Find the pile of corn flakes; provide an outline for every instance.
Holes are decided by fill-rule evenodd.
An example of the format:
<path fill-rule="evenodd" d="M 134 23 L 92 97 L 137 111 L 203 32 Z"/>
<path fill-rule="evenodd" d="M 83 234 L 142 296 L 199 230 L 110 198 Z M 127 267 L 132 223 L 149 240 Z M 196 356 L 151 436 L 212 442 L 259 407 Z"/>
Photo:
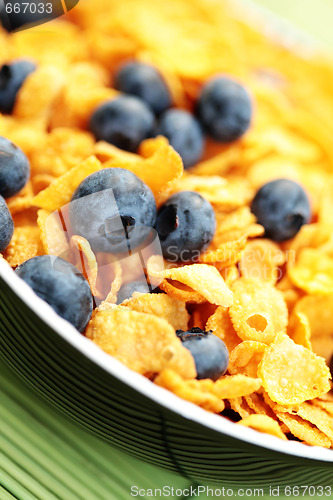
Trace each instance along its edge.
<path fill-rule="evenodd" d="M 12 34 L 0 30 L 0 64 L 25 56 L 35 60 L 39 67 L 27 78 L 19 92 L 12 115 L 0 115 L 0 134 L 21 147 L 30 160 L 31 178 L 20 193 L 6 201 L 15 223 L 14 235 L 2 257 L 14 268 L 35 255 L 60 254 L 61 236 L 55 231 L 53 240 L 47 237 L 45 227 L 48 215 L 70 202 L 74 189 L 89 175 L 107 167 L 122 167 L 136 174 L 152 189 L 158 207 L 173 193 L 183 190 L 197 191 L 211 203 L 215 211 L 217 226 L 211 245 L 195 263 L 166 264 L 164 271 L 158 270 L 153 256 L 149 261 L 149 273 L 159 279 L 164 294 L 136 294 L 121 305 L 116 304 L 118 290 L 134 273 L 114 264 L 106 291 L 99 290 L 99 275 L 95 255 L 83 237 L 74 237 L 72 243 L 87 261 L 87 276 L 94 295 L 101 294 L 103 302 L 95 309 L 85 334 L 105 351 L 160 386 L 209 411 L 231 417 L 240 424 L 286 439 L 291 437 L 307 444 L 333 448 L 333 399 L 328 365 L 333 352 L 333 61 L 319 52 L 298 55 L 237 18 L 228 3 L 215 0 L 169 0 L 165 3 L 142 0 L 83 0 L 64 19 Z M 150 63 L 159 69 L 170 89 L 175 106 L 191 111 L 203 85 L 210 77 L 222 73 L 241 81 L 254 97 L 255 111 L 251 129 L 240 139 L 226 146 L 207 139 L 203 159 L 185 173 L 179 156 L 163 137 L 144 140 L 136 154 L 123 151 L 108 143 L 95 141 L 87 126 L 91 113 L 101 104 L 119 95 L 112 85 L 113 74 L 122 62 L 133 59 Z M 305 186 L 311 200 L 313 217 L 291 240 L 278 244 L 264 237 L 264 230 L 251 211 L 250 204 L 257 190 L 270 180 L 288 177 Z M 193 327 L 210 330 L 226 343 L 230 359 L 227 373 L 218 380 L 197 379 L 193 357 L 176 336 L 175 330 Z"/>

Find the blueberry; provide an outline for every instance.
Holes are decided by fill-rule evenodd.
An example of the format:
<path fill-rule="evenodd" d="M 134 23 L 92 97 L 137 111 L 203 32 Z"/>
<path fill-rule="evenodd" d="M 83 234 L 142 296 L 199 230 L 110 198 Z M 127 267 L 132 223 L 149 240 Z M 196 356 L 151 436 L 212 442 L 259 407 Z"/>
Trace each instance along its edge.
<path fill-rule="evenodd" d="M 197 113 L 199 120 L 207 134 L 217 141 L 227 143 L 234 141 L 239 138 L 246 132 L 250 125 L 252 116 L 252 105 L 250 96 L 243 86 L 231 79 L 219 76 L 209 81 L 204 87 L 197 103 Z"/>
<path fill-rule="evenodd" d="M 115 88 L 127 94 L 135 95 L 144 101 L 153 110 L 155 114 L 159 114 L 171 106 L 172 101 L 170 92 L 162 76 L 155 67 L 145 63 L 139 62 L 129 62 L 122 66 L 116 74 L 115 77 Z"/>
<path fill-rule="evenodd" d="M 259 189 L 252 202 L 251 207 L 252 212 L 256 215 L 258 223 L 262 225 L 265 229 L 265 236 L 275 241 L 279 242 L 287 240 L 295 236 L 302 226 L 310 221 L 311 217 L 311 209 L 309 200 L 305 191 L 298 183 L 288 179 L 277 179 L 266 184 Z"/>
<path fill-rule="evenodd" d="M 94 251 L 107 252 L 116 254 L 129 251 L 138 246 L 149 234 L 155 223 L 157 210 L 154 196 L 150 188 L 131 171 L 120 168 L 107 168 L 99 171 L 89 176 L 81 183 L 73 194 L 69 212 L 72 228 L 75 234 L 85 237 L 90 243 Z"/>
<path fill-rule="evenodd" d="M 218 337 L 213 335 L 211 331 L 206 332 L 198 328 L 193 328 L 185 332 L 182 330 L 177 330 L 176 333 L 181 340 L 183 344 L 191 353 L 195 362 L 197 373 L 197 379 L 211 379 L 215 381 L 223 375 L 227 371 L 229 360 L 229 355 L 228 350 L 224 342 Z"/>
<path fill-rule="evenodd" d="M 204 142 L 203 134 L 199 123 L 192 114 L 184 110 L 178 109 L 170 109 L 161 115 L 156 131 L 156 135 L 162 135 L 168 138 L 171 145 L 179 154 L 182 158 L 185 169 L 199 162 L 203 152 Z"/>
<path fill-rule="evenodd" d="M 44 300 L 63 318 L 70 322 L 78 331 L 82 332 L 85 328 L 91 316 L 93 308 L 93 300 L 89 284 L 76 267 L 59 257 L 46 255 L 34 257 L 28 260 L 16 268 L 15 273 L 31 287 L 38 296 Z"/>
<path fill-rule="evenodd" d="M 106 102 L 96 109 L 90 119 L 90 129 L 95 136 L 97 140 L 104 140 L 124 150 L 135 152 L 142 141 L 152 135 L 154 124 L 154 116 L 152 112 L 146 104 L 138 98 L 130 96 L 120 96 L 111 101 Z"/>
<path fill-rule="evenodd" d="M 28 75 L 36 70 L 36 64 L 29 60 L 18 60 L 8 64 L 4 64 L 0 69 L 0 112 L 4 114 L 11 114 L 13 110 L 18 92 Z"/>
<path fill-rule="evenodd" d="M 143 281 L 133 281 L 135 282 L 130 282 L 123 285 L 120 289 L 118 293 L 117 300 L 117 304 L 121 304 L 124 300 L 131 298 L 134 292 L 146 293 L 150 293 L 152 291 L 151 290 L 147 282 Z"/>
<path fill-rule="evenodd" d="M 4 198 L 8 198 L 18 193 L 26 184 L 29 178 L 30 172 L 30 167 L 28 159 L 21 149 L 6 138 L 0 137 L 0 193 Z"/>
<path fill-rule="evenodd" d="M 0 252 L 4 251 L 10 242 L 12 238 L 14 230 L 14 225 L 13 220 L 5 201 L 4 199 L 0 194 Z"/>
<path fill-rule="evenodd" d="M 159 236 L 164 257 L 169 260 L 174 262 L 179 260 L 183 261 L 194 260 L 199 257 L 200 253 L 208 247 L 214 235 L 216 224 L 214 211 L 211 204 L 198 193 L 190 191 L 181 191 L 170 197 L 160 209 L 157 216 L 156 229 Z"/>

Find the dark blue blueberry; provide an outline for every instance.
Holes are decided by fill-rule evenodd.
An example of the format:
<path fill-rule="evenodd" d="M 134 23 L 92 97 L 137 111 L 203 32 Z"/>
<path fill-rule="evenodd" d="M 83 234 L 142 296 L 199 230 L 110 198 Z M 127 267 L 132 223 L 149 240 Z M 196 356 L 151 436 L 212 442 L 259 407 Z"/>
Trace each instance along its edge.
<path fill-rule="evenodd" d="M 73 194 L 70 206 L 70 220 L 74 233 L 85 237 L 90 243 L 94 251 L 107 252 L 115 254 L 133 250 L 149 235 L 155 223 L 157 210 L 154 197 L 150 188 L 131 171 L 120 168 L 108 168 L 97 172 L 89 176 L 81 183 Z"/>
<path fill-rule="evenodd" d="M 250 96 L 243 86 L 231 79 L 224 77 L 215 77 L 205 85 L 199 98 L 197 105 L 197 113 L 199 120 L 207 134 L 217 141 L 227 143 L 234 141 L 239 138 L 246 132 L 250 125 L 252 116 L 252 105 Z"/>
<path fill-rule="evenodd" d="M 286 179 L 277 179 L 266 184 L 259 189 L 252 202 L 251 209 L 254 214 L 257 218 L 258 223 L 264 227 L 266 237 L 278 242 L 284 241 L 294 237 L 300 229 L 302 225 L 309 223 L 311 216 L 311 206 L 307 195 L 302 186 L 292 180 Z"/>
<path fill-rule="evenodd" d="M 161 115 L 156 131 L 156 135 L 162 135 L 168 138 L 171 145 L 179 154 L 182 158 L 183 162 L 185 168 L 191 167 L 199 161 L 203 153 L 204 143 L 203 133 L 199 124 L 192 114 L 184 110 L 178 109 L 170 109 Z"/>
<path fill-rule="evenodd" d="M 193 328 L 185 332 L 182 330 L 177 330 L 176 333 L 181 340 L 183 344 L 191 353 L 194 359 L 197 372 L 197 379 L 211 379 L 215 381 L 221 377 L 227 370 L 229 362 L 229 352 L 224 342 L 218 337 L 213 335 L 211 331 L 206 332 L 198 328 Z"/>
<path fill-rule="evenodd" d="M 6 138 L 0 137 L 0 193 L 4 198 L 8 198 L 18 193 L 26 184 L 29 178 L 30 172 L 30 167 L 28 159 L 21 149 Z"/>
<path fill-rule="evenodd" d="M 12 238 L 14 230 L 14 225 L 13 220 L 6 203 L 3 197 L 0 194 L 0 252 L 4 251 L 10 242 Z"/>
<path fill-rule="evenodd" d="M 200 253 L 208 247 L 214 235 L 216 224 L 215 214 L 211 204 L 198 193 L 190 191 L 181 191 L 170 197 L 160 209 L 157 216 L 156 229 L 159 236 L 164 257 L 170 261 L 186 261 L 198 259 Z"/>
<path fill-rule="evenodd" d="M 17 94 L 28 75 L 36 70 L 36 64 L 29 60 L 18 60 L 8 64 L 4 64 L 0 69 L 0 112 L 4 114 L 11 114 L 15 103 Z"/>
<path fill-rule="evenodd" d="M 33 289 L 36 294 L 50 305 L 60 316 L 68 321 L 80 332 L 84 330 L 91 316 L 93 308 L 93 300 L 90 287 L 87 281 L 77 268 L 68 262 L 58 257 L 47 255 L 34 257 L 28 260 L 16 268 L 15 272 Z"/>
<path fill-rule="evenodd" d="M 104 140 L 124 150 L 135 152 L 142 141 L 147 138 L 152 136 L 155 119 L 153 114 L 149 107 L 141 100 L 135 97 L 129 96 L 120 96 L 111 101 L 106 102 L 96 109 L 90 119 L 90 129 L 95 136 L 97 140 Z"/>
<path fill-rule="evenodd" d="M 134 292 L 146 293 L 150 293 L 152 291 L 151 290 L 147 282 L 143 281 L 133 281 L 135 282 L 130 282 L 123 285 L 120 289 L 117 296 L 117 304 L 121 304 L 124 300 L 131 298 Z"/>
<path fill-rule="evenodd" d="M 155 67 L 145 63 L 139 62 L 129 62 L 122 66 L 116 74 L 115 77 L 115 88 L 127 94 L 135 95 L 141 99 L 157 114 L 159 114 L 171 106 L 172 101 L 170 92 L 162 76 Z"/>

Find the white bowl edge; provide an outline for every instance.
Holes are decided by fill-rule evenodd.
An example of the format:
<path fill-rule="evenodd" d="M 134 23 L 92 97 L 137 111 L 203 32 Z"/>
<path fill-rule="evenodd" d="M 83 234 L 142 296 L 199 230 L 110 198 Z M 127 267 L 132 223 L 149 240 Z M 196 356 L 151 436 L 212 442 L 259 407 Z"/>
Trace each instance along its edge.
<path fill-rule="evenodd" d="M 220 416 L 207 411 L 190 402 L 184 400 L 169 391 L 154 384 L 143 376 L 130 369 L 114 358 L 103 351 L 91 341 L 79 333 L 70 323 L 58 316 L 55 312 L 46 302 L 39 298 L 29 286 L 17 276 L 6 261 L 0 258 L 0 276 L 21 300 L 52 329 L 60 336 L 89 359 L 110 374 L 157 403 L 189 420 L 205 426 L 212 430 L 249 443 L 274 451 L 299 457 L 321 461 L 333 462 L 333 451 L 315 446 L 310 446 L 294 441 L 285 441 L 271 435 L 238 425 Z"/>

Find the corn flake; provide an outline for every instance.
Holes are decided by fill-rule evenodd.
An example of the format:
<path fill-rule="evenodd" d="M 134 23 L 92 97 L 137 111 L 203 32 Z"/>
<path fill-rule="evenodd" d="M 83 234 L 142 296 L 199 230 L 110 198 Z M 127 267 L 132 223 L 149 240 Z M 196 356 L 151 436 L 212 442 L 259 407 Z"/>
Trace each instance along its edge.
<path fill-rule="evenodd" d="M 247 375 L 251 377 L 258 377 L 258 366 L 261 361 L 267 345 L 263 343 L 254 341 L 244 341 L 239 344 L 234 348 L 230 354 L 228 370 L 232 374 L 241 373 Z"/>
<path fill-rule="evenodd" d="M 177 281 L 189 287 L 194 291 L 197 292 L 209 302 L 217 305 L 230 306 L 232 302 L 232 293 L 225 283 L 221 275 L 215 267 L 204 264 L 195 264 L 169 269 L 161 270 L 161 263 L 158 257 L 153 256 L 149 260 L 147 266 L 148 270 L 148 274 L 154 278 L 158 278 Z"/>
<path fill-rule="evenodd" d="M 87 327 L 86 336 L 102 349 L 135 371 L 144 375 L 160 372 L 164 369 L 171 369 L 184 378 L 194 378 L 196 374 L 194 361 L 190 353 L 181 343 L 175 334 L 174 328 L 165 320 L 154 315 L 141 313 L 122 306 L 116 306 L 107 310 L 99 310 L 94 314 Z"/>
<path fill-rule="evenodd" d="M 231 287 L 234 295 L 234 301 L 230 309 L 230 317 L 236 331 L 240 338 L 244 340 L 252 340 L 260 342 L 268 343 L 272 342 L 277 334 L 285 331 L 288 321 L 288 311 L 282 293 L 268 283 L 257 279 L 251 279 L 241 278 L 235 281 Z"/>
<path fill-rule="evenodd" d="M 265 350 L 261 361 L 258 368 L 258 375 L 262 380 L 263 386 L 272 400 L 282 405 L 288 405 L 299 404 L 305 401 L 319 396 L 330 390 L 330 373 L 324 359 L 319 357 L 308 349 L 300 345 L 296 344 L 285 333 L 279 333 L 273 342 Z"/>
<path fill-rule="evenodd" d="M 165 294 L 140 294 L 139 296 L 130 299 L 123 302 L 122 305 L 136 311 L 157 316 L 157 317 L 165 319 L 168 323 L 172 325 L 175 330 L 181 329 L 186 331 L 188 326 L 189 316 L 184 302 L 175 299 Z"/>
<path fill-rule="evenodd" d="M 282 431 L 277 421 L 266 415 L 257 414 L 255 415 L 250 415 L 238 422 L 239 425 L 243 425 L 264 433 L 270 434 L 284 440 L 288 439 Z"/>

